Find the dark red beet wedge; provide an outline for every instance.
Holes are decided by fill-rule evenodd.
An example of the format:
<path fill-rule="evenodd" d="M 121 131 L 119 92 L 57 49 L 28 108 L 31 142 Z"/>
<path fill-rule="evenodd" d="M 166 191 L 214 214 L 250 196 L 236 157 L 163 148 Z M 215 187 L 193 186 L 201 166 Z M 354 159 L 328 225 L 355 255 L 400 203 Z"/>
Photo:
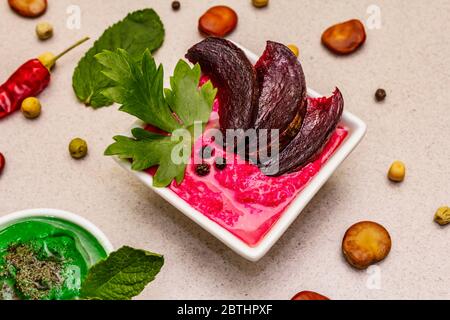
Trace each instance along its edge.
<path fill-rule="evenodd" d="M 306 115 L 300 131 L 284 150 L 280 152 L 279 156 L 265 163 L 261 168 L 266 174 L 278 176 L 287 173 L 292 172 L 305 165 L 310 161 L 322 150 L 330 136 L 336 128 L 342 116 L 344 105 L 343 97 L 340 91 L 336 89 L 332 96 L 328 98 L 324 98 L 308 99 L 308 105 Z M 272 173 L 275 166 L 275 161 L 278 161 L 279 168 L 276 174 Z"/>
<path fill-rule="evenodd" d="M 259 104 L 255 126 L 256 129 L 279 129 L 279 145 L 281 150 L 297 135 L 300 130 L 307 108 L 306 85 L 305 78 L 302 67 L 297 58 L 289 48 L 282 44 L 270 41 L 268 41 L 265 51 L 255 66 L 260 91 Z"/>
<path fill-rule="evenodd" d="M 201 67 L 202 72 L 212 79 L 214 86 L 218 88 L 218 96 L 221 107 L 219 111 L 221 130 L 225 133 L 225 129 L 241 129 L 246 130 L 253 127 L 256 114 L 256 110 L 259 96 L 255 70 L 243 51 L 229 41 L 221 38 L 210 37 L 191 47 L 185 57 L 193 63 L 199 63 Z"/>

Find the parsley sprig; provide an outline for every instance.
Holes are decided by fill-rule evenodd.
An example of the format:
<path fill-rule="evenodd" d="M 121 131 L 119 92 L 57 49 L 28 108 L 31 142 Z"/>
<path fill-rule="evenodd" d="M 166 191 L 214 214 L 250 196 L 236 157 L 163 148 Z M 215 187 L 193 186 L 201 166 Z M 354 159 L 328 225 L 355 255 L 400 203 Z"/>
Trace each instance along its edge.
<path fill-rule="evenodd" d="M 135 61 L 125 50 L 119 49 L 115 52 L 105 51 L 95 56 L 104 68 L 103 73 L 114 82 L 114 87 L 109 88 L 102 92 L 105 96 L 122 105 L 119 110 L 126 112 L 138 118 L 144 122 L 169 133 L 166 135 L 149 132 L 140 127 L 132 130 L 133 137 L 118 136 L 114 137 L 115 142 L 106 149 L 105 154 L 109 156 L 115 155 L 132 160 L 132 170 L 141 171 L 159 165 L 153 181 L 155 187 L 167 187 L 174 179 L 180 184 L 184 177 L 187 161 L 174 161 L 174 155 L 186 159 L 190 158 L 193 143 L 199 138 L 194 129 L 195 123 L 206 124 L 209 118 L 217 91 L 209 81 L 202 86 L 198 86 L 201 75 L 201 70 L 198 64 L 191 68 L 184 60 L 179 61 L 170 80 L 171 89 L 163 89 L 164 74 L 162 65 L 157 66 L 148 49 L 144 54 L 141 61 Z"/>

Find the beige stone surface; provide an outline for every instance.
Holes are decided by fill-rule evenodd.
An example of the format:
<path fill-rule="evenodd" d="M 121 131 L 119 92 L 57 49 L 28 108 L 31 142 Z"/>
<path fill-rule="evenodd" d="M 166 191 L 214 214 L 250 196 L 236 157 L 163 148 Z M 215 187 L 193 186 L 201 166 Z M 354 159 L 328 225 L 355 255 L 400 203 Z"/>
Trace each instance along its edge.
<path fill-rule="evenodd" d="M 260 54 L 267 39 L 298 44 L 309 87 L 328 95 L 337 84 L 346 97 L 346 109 L 366 120 L 369 128 L 365 140 L 339 169 L 267 256 L 258 263 L 246 262 L 176 210 L 102 154 L 114 134 L 122 132 L 133 122 L 133 118 L 118 111 L 116 106 L 95 111 L 78 104 L 71 88 L 71 76 L 76 63 L 88 46 L 77 50 L 61 60 L 54 72 L 51 86 L 42 94 L 43 114 L 37 121 L 26 120 L 19 112 L 0 123 L 0 150 L 7 158 L 7 167 L 0 179 L 0 215 L 23 209 L 43 207 L 66 209 L 88 218 L 103 230 L 116 247 L 126 244 L 165 254 L 166 263 L 160 275 L 144 292 L 140 298 L 161 299 L 181 298 L 194 299 L 251 298 L 287 299 L 300 290 L 314 290 L 336 299 L 450 298 L 449 249 L 450 230 L 433 224 L 433 214 L 438 207 L 449 203 L 450 171 L 449 113 L 450 44 L 448 40 L 450 1 L 388 0 L 305 1 L 272 0 L 268 8 L 259 10 L 252 7 L 249 0 L 222 1 L 238 11 L 240 19 L 238 29 L 229 37 Z M 160 15 L 167 30 L 166 41 L 155 57 L 170 71 L 190 46 L 201 39 L 197 31 L 197 18 L 210 6 L 219 1 L 183 0 L 180 12 L 172 12 L 169 0 L 49 0 L 49 11 L 37 20 L 24 19 L 11 12 L 6 1 L 0 1 L 0 79 L 6 79 L 20 64 L 43 51 L 58 51 L 85 35 L 97 38 L 106 27 L 135 9 L 153 7 Z M 367 219 L 382 223 L 391 233 L 394 245 L 390 256 L 373 272 L 379 272 L 380 289 L 369 289 L 370 274 L 350 268 L 341 256 L 340 245 L 343 234 L 352 223 Z M 351 18 L 368 19 L 367 9 L 372 4 L 381 8 L 382 28 L 368 31 L 368 41 L 362 50 L 350 57 L 336 57 L 321 47 L 320 38 L 322 31 L 330 25 Z M 82 161 L 73 161 L 67 151 L 68 142 L 75 136 L 85 137 L 90 147 L 89 157 Z M 386 180 L 386 171 L 394 159 L 402 159 L 407 165 L 407 179 L 402 185 L 395 185 Z M 71 4 L 79 5 L 82 11 L 82 29 L 77 31 L 66 28 L 67 7 Z M 54 24 L 55 36 L 47 42 L 37 41 L 34 32 L 35 23 L 45 20 Z M 379 86 L 387 89 L 388 97 L 385 103 L 376 105 L 372 96 Z"/>

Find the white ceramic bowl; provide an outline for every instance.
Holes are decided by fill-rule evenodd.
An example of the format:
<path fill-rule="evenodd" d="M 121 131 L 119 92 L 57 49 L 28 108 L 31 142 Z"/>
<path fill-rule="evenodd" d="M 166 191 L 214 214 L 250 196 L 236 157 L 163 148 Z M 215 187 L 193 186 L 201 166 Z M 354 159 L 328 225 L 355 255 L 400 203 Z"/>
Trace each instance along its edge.
<path fill-rule="evenodd" d="M 65 220 L 81 227 L 94 236 L 98 240 L 100 244 L 105 250 L 107 254 L 111 253 L 113 250 L 113 246 L 103 232 L 91 222 L 80 216 L 70 212 L 61 210 L 53 209 L 33 209 L 20 211 L 0 217 L 0 230 L 9 225 L 19 220 L 32 217 L 51 217 L 58 218 L 62 220 Z"/>
<path fill-rule="evenodd" d="M 252 247 L 247 244 L 215 222 L 211 220 L 203 214 L 195 209 L 168 188 L 156 188 L 152 186 L 153 181 L 152 176 L 145 172 L 139 172 L 131 170 L 131 165 L 129 161 L 115 157 L 115 159 L 122 167 L 131 172 L 145 184 L 183 213 L 217 238 L 241 256 L 252 261 L 257 261 L 263 257 L 284 233 L 338 167 L 361 141 L 365 134 L 367 128 L 365 123 L 360 119 L 349 112 L 344 111 L 341 122 L 341 124 L 349 129 L 349 133 L 347 137 L 319 172 L 297 196 L 257 246 Z M 252 63 L 256 63 L 258 57 L 253 53 L 244 48 L 238 44 L 237 45 L 243 50 Z M 324 96 L 308 88 L 309 97 L 320 97 Z M 133 127 L 141 126 L 143 123 L 137 122 Z M 125 135 L 130 136 L 131 127 Z"/>

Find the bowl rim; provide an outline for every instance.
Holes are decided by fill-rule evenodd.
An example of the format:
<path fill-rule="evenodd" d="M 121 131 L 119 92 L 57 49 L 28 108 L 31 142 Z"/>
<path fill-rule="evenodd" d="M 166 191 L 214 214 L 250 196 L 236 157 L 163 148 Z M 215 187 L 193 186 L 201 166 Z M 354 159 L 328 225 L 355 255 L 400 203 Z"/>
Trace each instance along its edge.
<path fill-rule="evenodd" d="M 114 155 L 113 159 L 126 170 L 130 172 L 156 193 L 188 217 L 214 236 L 239 255 L 250 261 L 256 262 L 266 255 L 266 254 L 286 231 L 325 183 L 362 140 L 367 130 L 367 125 L 359 118 L 348 111 L 344 110 L 340 123 L 345 125 L 349 130 L 349 134 L 327 162 L 323 165 L 321 169 L 292 201 L 272 227 L 256 246 L 250 246 L 246 243 L 217 223 L 204 215 L 182 199 L 174 192 L 168 188 L 156 188 L 152 186 L 153 181 L 152 176 L 145 172 L 132 171 L 130 162 Z M 242 49 L 247 56 L 252 62 L 256 62 L 258 58 L 255 54 L 239 44 L 234 42 L 238 47 Z M 144 126 L 142 121 L 136 121 L 124 135 L 130 136 L 131 129 Z M 308 89 L 308 95 L 312 97 L 320 97 L 324 96 L 309 88 Z"/>
<path fill-rule="evenodd" d="M 58 209 L 42 208 L 38 208 L 36 209 L 31 209 L 23 210 L 11 213 L 4 216 L 0 217 L 0 230 L 4 227 L 12 224 L 17 221 L 35 217 L 44 217 L 56 218 L 70 222 L 82 228 L 88 232 L 98 240 L 100 244 L 105 250 L 108 255 L 115 249 L 104 233 L 95 225 L 84 217 L 68 211 Z"/>

